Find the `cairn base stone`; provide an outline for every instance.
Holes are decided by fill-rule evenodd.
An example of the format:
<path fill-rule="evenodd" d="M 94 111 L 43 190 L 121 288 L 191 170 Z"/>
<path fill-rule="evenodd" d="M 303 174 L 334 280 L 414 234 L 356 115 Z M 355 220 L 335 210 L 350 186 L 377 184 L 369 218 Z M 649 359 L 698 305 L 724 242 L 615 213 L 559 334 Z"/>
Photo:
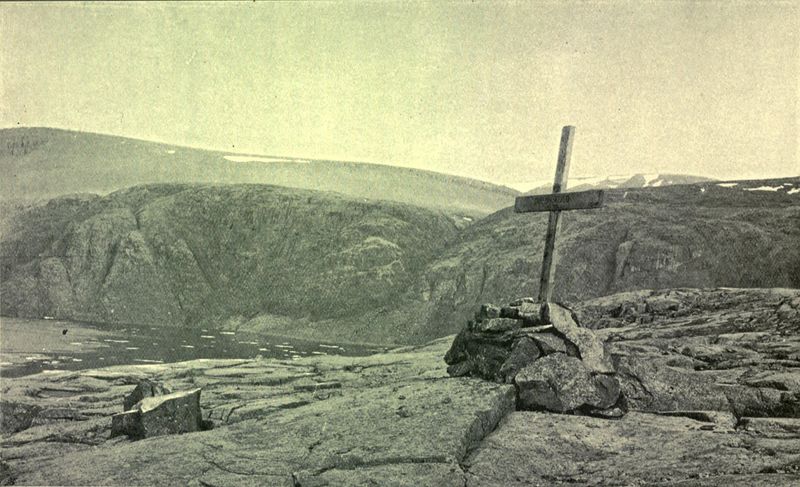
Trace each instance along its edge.
<path fill-rule="evenodd" d="M 531 338 L 523 337 L 515 341 L 511 353 L 501 367 L 499 372 L 503 379 L 507 383 L 512 383 L 518 372 L 528 365 L 532 363 L 540 357 L 541 353 L 535 342 Z"/>
<path fill-rule="evenodd" d="M 552 333 L 538 333 L 531 337 L 536 343 L 542 352 L 543 355 L 548 355 L 552 353 L 567 353 L 567 345 L 564 339 Z"/>
<path fill-rule="evenodd" d="M 594 377 L 581 360 L 561 353 L 556 353 L 543 358 L 522 369 L 515 378 L 519 393 L 519 408 L 526 410 L 546 410 L 563 413 L 584 409 L 606 409 L 617 403 L 620 394 L 619 385 L 614 378 L 603 376 Z"/>

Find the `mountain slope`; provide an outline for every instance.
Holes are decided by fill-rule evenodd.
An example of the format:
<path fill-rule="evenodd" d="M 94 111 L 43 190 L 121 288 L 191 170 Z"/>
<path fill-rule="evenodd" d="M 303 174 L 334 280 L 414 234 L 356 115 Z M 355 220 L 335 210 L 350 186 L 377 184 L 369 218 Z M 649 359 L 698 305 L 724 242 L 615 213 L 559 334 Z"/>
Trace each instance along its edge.
<path fill-rule="evenodd" d="M 457 229 L 451 218 L 442 213 L 396 203 L 366 202 L 329 193 L 256 185 L 203 186 L 199 185 L 154 185 L 136 187 L 95 198 L 61 198 L 18 214 L 13 229 L 1 244 L 3 260 L 2 314 L 29 317 L 49 316 L 90 321 L 181 326 L 216 325 L 227 320 L 239 321 L 264 313 L 301 320 L 342 319 L 388 303 L 448 241 L 455 238 Z"/>
<path fill-rule="evenodd" d="M 576 301 L 630 290 L 675 287 L 800 287 L 800 181 L 800 177 L 781 180 L 716 183 L 608 191 L 608 205 L 603 209 L 564 212 L 557 242 L 554 299 L 561 301 Z M 406 324 L 409 339 L 419 341 L 456 332 L 480 303 L 508 301 L 520 296 L 537 296 L 547 214 L 517 214 L 508 207 L 462 230 L 459 241 L 447 249 L 425 268 L 415 285 L 407 290 L 404 303 L 395 312 L 382 315 L 381 319 Z"/>
<path fill-rule="evenodd" d="M 476 180 L 427 171 L 364 163 L 310 160 L 279 157 L 253 156 L 181 147 L 114 136 L 41 128 L 0 129 L 0 167 L 7 176 L 0 183 L 2 199 L 45 198 L 71 193 L 106 193 L 134 185 L 152 183 L 254 183 L 339 192 L 357 198 L 380 199 L 440 209 L 472 217 L 488 214 L 511 204 L 517 192 L 511 189 Z"/>
<path fill-rule="evenodd" d="M 402 204 L 361 200 L 327 193 L 259 185 L 150 185 L 123 190 L 104 197 L 81 195 L 56 199 L 44 205 L 20 209 L 2 243 L 2 314 L 37 317 L 44 315 L 86 320 L 218 327 L 289 335 L 301 338 L 380 343 L 418 343 L 457 331 L 480 302 L 503 302 L 537 293 L 547 214 L 516 214 L 508 207 L 460 230 L 449 215 Z M 609 191 L 606 208 L 564 213 L 559 237 L 554 298 L 563 301 L 575 301 L 629 290 L 674 287 L 800 287 L 800 177 L 781 180 L 727 182 Z"/>

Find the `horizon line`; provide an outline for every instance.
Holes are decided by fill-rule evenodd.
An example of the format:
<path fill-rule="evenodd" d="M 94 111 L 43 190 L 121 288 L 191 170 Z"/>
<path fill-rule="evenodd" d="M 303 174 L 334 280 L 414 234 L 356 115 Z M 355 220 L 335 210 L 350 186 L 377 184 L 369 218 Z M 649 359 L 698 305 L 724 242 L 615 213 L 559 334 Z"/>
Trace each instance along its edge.
<path fill-rule="evenodd" d="M 292 156 L 250 152 L 241 152 L 229 151 L 206 145 L 196 145 L 184 142 L 170 142 L 156 138 L 134 136 L 123 134 L 90 130 L 82 130 L 58 126 L 36 125 L 24 125 L 18 124 L 10 126 L 0 126 L 0 131 L 20 129 L 43 129 L 120 138 L 141 142 L 152 143 L 193 150 L 198 150 L 236 156 L 248 156 L 284 159 L 288 161 L 297 160 L 312 162 L 332 162 L 371 165 L 384 166 L 402 170 L 419 171 L 471 180 L 505 188 L 517 192 L 523 192 L 538 188 L 543 185 L 550 184 L 548 179 L 529 180 L 536 185 L 526 189 L 518 189 L 507 182 L 495 182 L 471 176 L 455 174 L 411 166 L 401 166 L 379 161 L 361 160 L 344 160 L 332 158 L 309 157 L 293 155 Z M 745 178 L 729 179 L 705 174 L 681 172 L 636 172 L 630 173 L 591 175 L 572 175 L 573 180 L 598 178 L 609 179 L 619 177 L 633 177 L 638 175 L 653 174 L 660 176 L 684 176 L 703 177 L 717 182 L 789 178 L 800 177 L 800 173 L 762 178 Z"/>

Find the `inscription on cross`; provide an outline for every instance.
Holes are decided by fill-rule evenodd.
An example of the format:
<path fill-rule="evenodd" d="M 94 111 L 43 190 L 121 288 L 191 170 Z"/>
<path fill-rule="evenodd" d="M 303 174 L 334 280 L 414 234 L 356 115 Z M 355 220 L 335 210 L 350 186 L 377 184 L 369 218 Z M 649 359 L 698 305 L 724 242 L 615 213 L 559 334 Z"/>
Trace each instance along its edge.
<path fill-rule="evenodd" d="M 603 206 L 604 194 L 603 190 L 597 190 L 569 193 L 562 193 L 566 190 L 569 166 L 575 130 L 575 126 L 564 126 L 562 132 L 559 153 L 552 194 L 517 197 L 515 201 L 515 212 L 521 213 L 534 212 L 549 212 L 549 216 L 543 257 L 538 300 L 543 303 L 551 301 L 553 287 L 555 242 L 559 224 L 560 211 L 598 208 Z"/>

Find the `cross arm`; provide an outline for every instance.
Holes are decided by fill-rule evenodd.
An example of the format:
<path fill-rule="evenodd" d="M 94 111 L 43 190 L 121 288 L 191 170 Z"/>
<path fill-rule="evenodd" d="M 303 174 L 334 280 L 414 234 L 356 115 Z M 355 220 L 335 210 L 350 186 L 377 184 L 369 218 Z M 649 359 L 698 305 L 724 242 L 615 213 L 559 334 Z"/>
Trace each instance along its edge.
<path fill-rule="evenodd" d="M 516 198 L 514 208 L 516 213 L 559 211 L 598 208 L 603 206 L 604 198 L 605 194 L 603 190 L 592 190 L 572 193 L 556 193 L 544 195 L 522 196 Z"/>

